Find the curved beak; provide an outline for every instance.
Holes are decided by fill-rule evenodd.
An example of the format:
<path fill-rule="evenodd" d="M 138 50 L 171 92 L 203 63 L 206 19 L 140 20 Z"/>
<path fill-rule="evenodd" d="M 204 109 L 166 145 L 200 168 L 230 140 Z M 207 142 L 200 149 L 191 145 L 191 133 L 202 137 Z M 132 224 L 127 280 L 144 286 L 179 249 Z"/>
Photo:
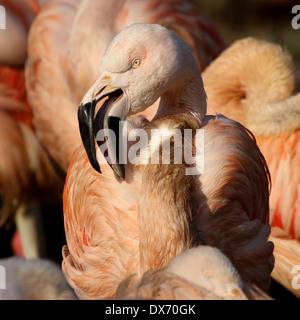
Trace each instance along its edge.
<path fill-rule="evenodd" d="M 125 178 L 125 168 L 123 160 L 122 143 L 122 123 L 126 118 L 128 114 L 130 106 L 129 99 L 125 92 L 121 88 L 106 84 L 100 78 L 87 93 L 83 99 L 78 111 L 78 118 L 81 137 L 90 162 L 95 170 L 101 173 L 100 166 L 96 154 L 96 141 L 104 157 L 115 173 L 122 182 Z M 97 106 L 104 98 L 108 98 L 104 102 L 95 116 Z"/>

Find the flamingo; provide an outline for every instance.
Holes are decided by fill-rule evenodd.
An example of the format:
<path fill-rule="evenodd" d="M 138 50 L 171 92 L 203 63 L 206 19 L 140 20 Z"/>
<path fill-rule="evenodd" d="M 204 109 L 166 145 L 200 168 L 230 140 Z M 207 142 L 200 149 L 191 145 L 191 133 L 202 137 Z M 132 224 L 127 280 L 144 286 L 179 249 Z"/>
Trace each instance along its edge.
<path fill-rule="evenodd" d="M 27 101 L 25 86 L 25 82 L 24 71 L 6 67 L 0 67 L 0 137 L 1 135 L 0 144 L 1 155 L 0 164 L 0 195 L 1 199 L 0 226 L 10 226 L 14 221 L 21 236 L 25 256 L 28 258 L 35 258 L 40 257 L 44 249 L 42 245 L 42 232 L 37 225 L 38 204 L 43 203 L 51 204 L 60 202 L 62 197 L 63 181 L 57 174 L 47 154 L 40 144 L 35 135 L 32 124 L 32 113 Z"/>
<path fill-rule="evenodd" d="M 10 67 L 23 69 L 24 67 L 27 56 L 27 39 L 30 26 L 38 13 L 43 6 L 47 4 L 50 0 L 25 0 L 21 1 L 17 0 L 0 0 L 0 5 L 5 9 L 5 21 L 6 29 L 0 31 L 1 32 L 0 43 L 1 50 L 0 55 L 0 65 Z"/>
<path fill-rule="evenodd" d="M 300 122 L 299 118 L 300 106 L 300 94 L 295 92 L 295 77 L 293 69 L 291 56 L 278 45 L 252 38 L 247 38 L 235 42 L 203 72 L 204 85 L 208 96 L 208 113 L 219 112 L 241 123 L 250 129 L 255 136 L 257 143 L 267 162 L 272 177 L 272 190 L 270 196 L 270 222 L 272 226 L 271 238 L 275 246 L 275 266 L 272 276 L 280 283 L 300 298 L 299 290 L 291 285 L 295 275 L 292 271 L 295 265 L 300 265 L 300 142 Z"/>
<path fill-rule="evenodd" d="M 1 225 L 11 220 L 11 212 L 16 210 L 17 207 L 24 201 L 26 197 L 23 193 L 23 190 L 28 188 L 30 177 L 29 166 L 26 151 L 26 146 L 20 126 L 14 115 L 18 116 L 27 122 L 31 112 L 26 108 L 26 104 L 22 101 L 24 97 L 25 93 L 22 76 L 21 72 L 2 67 L 0 70 L 0 111 L 1 115 L 0 120 L 1 123 L 0 128 L 1 141 L 0 146 L 2 156 L 0 163 L 1 202 L 2 204 L 0 220 Z"/>
<path fill-rule="evenodd" d="M 34 118 L 34 125 L 38 137 L 56 163 L 66 172 L 72 155 L 76 148 L 81 142 L 77 120 L 76 108 L 87 90 L 97 78 L 94 66 L 99 64 L 105 49 L 116 33 L 126 26 L 136 22 L 159 23 L 171 29 L 181 36 L 190 45 L 202 71 L 225 47 L 224 42 L 215 27 L 188 2 L 183 0 L 115 0 L 111 1 L 99 0 L 54 0 L 44 7 L 34 22 L 31 28 L 28 41 L 28 57 L 26 67 L 26 79 L 29 102 L 33 110 Z M 148 110 L 148 118 L 155 113 L 155 106 L 152 111 Z M 103 23 L 109 19 L 110 23 Z"/>
<path fill-rule="evenodd" d="M 78 113 L 83 145 L 79 146 L 72 157 L 65 184 L 63 200 L 65 229 L 67 245 L 63 247 L 63 260 L 62 267 L 67 280 L 80 299 L 94 299 L 115 296 L 118 284 L 132 274 L 140 275 L 163 267 L 175 256 L 195 246 L 206 244 L 219 248 L 230 260 L 244 282 L 250 283 L 267 292 L 274 261 L 272 244 L 268 239 L 270 228 L 268 217 L 269 180 L 265 161 L 250 132 L 238 123 L 223 116 L 206 116 L 206 97 L 199 68 L 187 44 L 176 34 L 159 25 L 141 23 L 124 28 L 112 41 L 105 52 L 99 68 L 100 76 L 88 91 L 82 101 Z M 186 129 L 192 129 L 194 136 L 187 139 L 185 146 L 192 141 L 195 148 L 195 129 L 204 129 L 204 170 L 199 175 L 198 166 L 185 164 L 152 164 L 147 150 L 153 143 L 153 151 L 162 148 L 157 136 L 150 133 L 161 128 L 165 138 L 180 135 Z M 110 139 L 118 129 L 118 121 L 127 119 L 129 137 L 138 128 L 145 130 L 150 140 L 141 141 L 140 149 L 130 162 L 123 164 Z M 148 108 L 160 98 L 157 114 L 151 122 L 142 116 L 128 118 Z M 108 148 L 102 152 L 95 145 L 94 133 L 109 129 L 110 137 L 104 141 Z M 173 145 L 170 154 L 178 154 L 182 147 Z M 188 168 L 197 170 L 190 175 L 185 174 Z M 116 144 L 123 145 L 120 138 L 116 138 Z M 106 98 L 100 110 L 96 112 L 104 98 Z"/>
<path fill-rule="evenodd" d="M 5 269 L 5 288 L 1 287 L 0 294 L 0 300 L 75 300 L 76 297 L 73 291 L 68 285 L 58 265 L 51 261 L 46 259 L 34 259 L 28 260 L 18 257 L 12 257 L 0 260 L 0 265 Z M 0 284 L 3 285 L 3 280 Z"/>
<path fill-rule="evenodd" d="M 32 119 L 33 115 L 31 107 L 28 103 L 25 85 L 24 67 L 27 57 L 27 43 L 28 33 L 32 23 L 42 7 L 52 0 L 1 0 L 0 5 L 5 7 L 6 29 L 1 31 L 0 44 L 1 48 L 0 57 L 0 101 L 1 125 L 0 134 L 1 138 L 0 147 L 2 156 L 0 163 L 1 208 L 0 217 L 0 227 L 9 226 L 12 222 L 16 222 L 18 231 L 21 236 L 23 251 L 26 258 L 37 258 L 45 254 L 43 246 L 45 241 L 39 219 L 40 211 L 39 207 L 40 203 L 55 204 L 60 203 L 63 186 L 63 181 L 54 168 L 51 160 L 37 139 L 34 131 Z"/>
<path fill-rule="evenodd" d="M 248 287 L 243 284 L 239 275 L 228 258 L 218 249 L 210 246 L 198 246 L 178 255 L 174 258 L 163 268 L 144 274 L 140 280 L 135 274 L 122 281 L 118 287 L 116 294 L 116 299 L 131 299 L 136 298 L 140 299 L 177 300 L 238 300 L 257 299 L 268 300 L 272 299 L 268 295 L 254 287 Z"/>

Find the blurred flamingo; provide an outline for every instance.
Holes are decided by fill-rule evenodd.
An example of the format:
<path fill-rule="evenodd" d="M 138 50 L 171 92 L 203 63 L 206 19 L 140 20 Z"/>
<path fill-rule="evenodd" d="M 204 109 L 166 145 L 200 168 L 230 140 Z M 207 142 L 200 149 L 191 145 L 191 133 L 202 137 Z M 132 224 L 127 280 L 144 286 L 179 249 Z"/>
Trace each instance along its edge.
<path fill-rule="evenodd" d="M 58 203 L 61 198 L 61 194 L 63 186 L 63 181 L 57 174 L 47 154 L 38 141 L 34 133 L 32 123 L 32 113 L 26 97 L 25 82 L 24 71 L 5 67 L 0 67 L 0 140 L 1 159 L 0 160 L 0 195 L 1 199 L 0 222 L 1 227 L 5 225 L 9 226 L 16 220 L 18 230 L 20 233 L 23 244 L 24 253 L 27 258 L 38 258 L 43 250 L 42 245 L 42 234 L 41 225 L 37 226 L 38 203 Z"/>
<path fill-rule="evenodd" d="M 66 282 L 59 266 L 50 260 L 42 259 L 36 259 L 28 260 L 18 257 L 13 257 L 0 260 L 0 265 L 5 268 L 5 273 L 6 277 L 5 282 L 5 289 L 0 291 L 0 300 L 75 300 L 76 297 L 73 291 Z"/>
<path fill-rule="evenodd" d="M 24 102 L 25 97 L 24 76 L 23 72 L 2 67 L 0 70 L 0 111 L 1 115 L 0 120 L 1 124 L 0 129 L 1 140 L 0 145 L 1 153 L 0 168 L 1 199 L 2 206 L 1 210 L 0 223 L 2 225 L 11 219 L 11 213 L 16 210 L 19 205 L 25 200 L 26 196 L 23 191 L 29 187 L 30 174 L 29 165 L 29 160 L 26 151 L 26 144 L 24 140 L 21 126 L 23 126 L 16 118 L 22 119 L 23 123 L 30 126 L 30 121 L 31 115 L 30 110 Z"/>
<path fill-rule="evenodd" d="M 170 259 L 190 248 L 204 243 L 219 248 L 230 260 L 245 282 L 252 283 L 264 291 L 268 290 L 274 261 L 272 243 L 268 241 L 270 229 L 268 222 L 268 200 L 269 196 L 268 173 L 265 161 L 249 132 L 240 124 L 222 116 L 206 117 L 206 97 L 199 68 L 188 46 L 175 34 L 162 26 L 147 24 L 135 24 L 122 30 L 113 40 L 103 56 L 99 70 L 100 76 L 85 96 L 79 109 L 79 123 L 84 146 L 78 147 L 70 164 L 64 191 L 64 215 L 67 244 L 63 250 L 63 270 L 68 281 L 80 298 L 89 299 L 114 296 L 119 283 L 134 272 L 138 275 L 164 267 Z M 122 164 L 110 138 L 106 139 L 107 150 L 103 150 L 103 155 L 95 145 L 95 136 L 100 129 L 109 129 L 110 134 L 118 130 L 118 122 L 151 106 L 159 97 L 160 101 L 157 114 L 151 122 L 141 116 L 126 119 L 131 136 L 133 128 L 143 128 L 149 135 L 157 129 L 163 130 L 163 137 L 169 142 L 168 138 L 181 139 L 186 128 L 192 130 L 194 136 L 183 143 L 196 149 L 195 135 L 197 129 L 204 129 L 204 169 L 201 174 L 199 165 L 175 164 L 152 164 L 148 151 L 164 149 L 163 143 L 155 135 L 141 141 L 140 148 L 130 163 Z M 178 155 L 183 146 L 171 145 L 171 154 Z M 192 175 L 186 175 L 186 169 L 194 170 Z M 116 145 L 123 145 L 117 134 Z M 107 99 L 97 112 L 103 98 Z"/>
<path fill-rule="evenodd" d="M 0 65 L 13 67 L 22 69 L 24 67 L 27 55 L 27 40 L 29 29 L 32 23 L 42 6 L 51 1 L 52 0 L 0 0 L 0 4 L 5 8 L 5 19 L 6 29 L 1 30 L 0 45 L 1 49 L 0 56 Z"/>
<path fill-rule="evenodd" d="M 171 260 L 165 267 L 152 272 L 147 272 L 140 278 L 135 274 L 122 281 L 118 287 L 116 295 L 116 299 L 121 299 L 176 300 L 245 300 L 249 299 L 262 300 L 270 300 L 272 298 L 251 284 L 246 285 L 242 282 L 240 277 L 229 259 L 216 248 L 208 246 L 199 246 L 180 254 Z"/>
<path fill-rule="evenodd" d="M 27 39 L 29 30 L 33 21 L 41 8 L 51 0 L 1 0 L 0 4 L 5 7 L 6 19 L 6 29 L 1 31 L 0 45 L 2 49 L 0 53 L 0 99 L 1 125 L 0 134 L 1 138 L 0 147 L 4 156 L 1 159 L 0 179 L 2 202 L 2 208 L 0 214 L 0 226 L 8 225 L 16 219 L 17 229 L 21 236 L 22 248 L 18 248 L 19 253 L 23 252 L 27 258 L 38 258 L 44 250 L 43 245 L 43 231 L 41 227 L 38 207 L 40 203 L 55 204 L 61 200 L 60 192 L 62 191 L 63 181 L 57 174 L 49 157 L 36 138 L 32 122 L 32 111 L 27 99 L 25 84 L 25 78 L 23 69 L 27 58 Z M 19 239 L 18 235 L 12 239 Z"/>
<path fill-rule="evenodd" d="M 272 189 L 270 197 L 270 222 L 272 226 L 271 238 L 275 246 L 275 267 L 272 275 L 278 281 L 294 293 L 300 297 L 299 290 L 292 287 L 292 280 L 295 275 L 292 271 L 294 265 L 300 265 L 300 129 L 300 93 L 294 94 L 295 88 L 295 78 L 291 58 L 289 54 L 279 46 L 265 41 L 252 38 L 248 38 L 237 41 L 233 44 L 203 72 L 204 85 L 208 96 L 208 113 L 220 112 L 227 116 L 240 122 L 252 131 L 255 136 L 257 143 L 267 162 L 271 174 L 272 184 Z"/>
<path fill-rule="evenodd" d="M 22 240 L 22 247 L 19 251 L 24 253 L 27 258 L 38 258 L 43 250 L 43 241 L 41 226 L 38 220 L 39 211 L 37 207 L 37 202 L 55 203 L 59 201 L 59 190 L 62 190 L 62 180 L 58 177 L 48 156 L 36 138 L 32 123 L 32 111 L 27 101 L 25 85 L 24 67 L 27 56 L 27 39 L 29 30 L 32 23 L 42 6 L 46 5 L 51 0 L 1 0 L 0 4 L 5 8 L 6 20 L 6 29 L 1 31 L 0 44 L 1 48 L 0 57 L 0 100 L 1 124 L 0 133 L 1 139 L 0 146 L 2 157 L 0 163 L 1 206 L 0 219 L 0 226 L 9 225 L 15 220 Z"/>
<path fill-rule="evenodd" d="M 28 59 L 26 67 L 26 76 L 29 101 L 34 113 L 34 125 L 39 138 L 52 157 L 66 173 L 72 154 L 81 143 L 76 114 L 76 108 L 87 90 L 96 79 L 97 75 L 95 66 L 99 64 L 105 49 L 116 33 L 126 26 L 136 22 L 159 23 L 171 29 L 181 36 L 190 46 L 202 71 L 225 47 L 223 40 L 211 22 L 199 13 L 188 1 L 180 0 L 115 0 L 111 1 L 101 0 L 54 0 L 43 9 L 33 24 L 30 33 L 28 47 Z M 152 117 L 157 109 L 153 106 L 153 110 L 147 110 L 147 116 Z"/>

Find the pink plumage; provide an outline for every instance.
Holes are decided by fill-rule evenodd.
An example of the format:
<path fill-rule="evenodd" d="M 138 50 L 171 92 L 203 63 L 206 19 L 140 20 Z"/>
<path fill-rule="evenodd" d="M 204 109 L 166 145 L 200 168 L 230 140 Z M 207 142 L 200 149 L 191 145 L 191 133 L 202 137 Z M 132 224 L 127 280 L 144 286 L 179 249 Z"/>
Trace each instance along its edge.
<path fill-rule="evenodd" d="M 102 175 L 91 167 L 82 145 L 77 149 L 70 164 L 64 191 L 64 209 L 65 229 L 68 246 L 63 249 L 63 270 L 69 282 L 80 298 L 91 299 L 114 296 L 119 282 L 134 272 L 140 275 L 147 271 L 164 267 L 171 258 L 196 245 L 203 243 L 218 247 L 230 260 L 240 274 L 243 281 L 253 283 L 263 290 L 268 291 L 274 260 L 272 243 L 267 240 L 271 229 L 268 220 L 269 179 L 265 161 L 249 131 L 238 123 L 223 116 L 206 116 L 206 98 L 199 69 L 196 61 L 186 44 L 177 36 L 161 26 L 146 24 L 135 24 L 121 31 L 108 47 L 100 65 L 100 76 L 84 97 L 79 110 L 90 114 L 90 107 L 110 92 L 113 98 L 114 91 L 120 94 L 119 99 L 110 98 L 109 108 L 104 119 L 112 113 L 117 114 L 123 119 L 129 114 L 140 113 L 160 97 L 158 112 L 151 122 L 137 118 L 127 118 L 130 128 L 142 128 L 149 134 L 152 129 L 163 129 L 166 136 L 174 131 L 183 133 L 185 129 L 204 130 L 204 170 L 201 174 L 186 175 L 187 164 L 151 164 L 148 151 L 151 142 L 144 143 L 140 151 L 140 161 L 125 164 L 125 177 L 119 172 L 120 165 L 109 167 L 99 149 L 95 156 L 101 168 Z M 84 145 L 92 164 L 97 167 L 91 155 L 93 147 L 87 143 L 89 137 L 85 125 L 86 117 L 79 117 Z M 130 64 L 139 59 L 138 67 Z M 179 150 L 172 146 L 174 154 Z M 133 37 L 138 32 L 142 37 Z M 151 141 L 157 139 L 151 135 Z"/>

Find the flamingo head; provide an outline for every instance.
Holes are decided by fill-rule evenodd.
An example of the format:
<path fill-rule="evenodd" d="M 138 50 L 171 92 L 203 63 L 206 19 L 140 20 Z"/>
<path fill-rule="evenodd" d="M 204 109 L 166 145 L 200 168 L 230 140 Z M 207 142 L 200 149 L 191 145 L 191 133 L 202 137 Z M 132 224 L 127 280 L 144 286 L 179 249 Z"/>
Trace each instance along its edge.
<path fill-rule="evenodd" d="M 101 173 L 100 167 L 97 160 L 95 139 L 99 130 L 106 130 L 104 141 L 99 144 L 101 150 L 101 144 L 106 143 L 107 151 L 106 159 L 118 177 L 123 181 L 125 177 L 125 167 L 119 162 L 119 125 L 121 121 L 125 121 L 128 115 L 134 115 L 145 110 L 165 94 L 176 94 L 187 81 L 200 84 L 195 91 L 201 93 L 201 97 L 205 96 L 200 72 L 197 63 L 188 46 L 178 35 L 159 25 L 149 24 L 133 24 L 117 34 L 108 47 L 101 61 L 99 70 L 100 76 L 86 94 L 82 101 L 78 111 L 79 124 L 81 136 L 89 159 L 94 169 Z M 206 102 L 203 98 L 205 106 L 202 113 L 206 114 Z"/>

